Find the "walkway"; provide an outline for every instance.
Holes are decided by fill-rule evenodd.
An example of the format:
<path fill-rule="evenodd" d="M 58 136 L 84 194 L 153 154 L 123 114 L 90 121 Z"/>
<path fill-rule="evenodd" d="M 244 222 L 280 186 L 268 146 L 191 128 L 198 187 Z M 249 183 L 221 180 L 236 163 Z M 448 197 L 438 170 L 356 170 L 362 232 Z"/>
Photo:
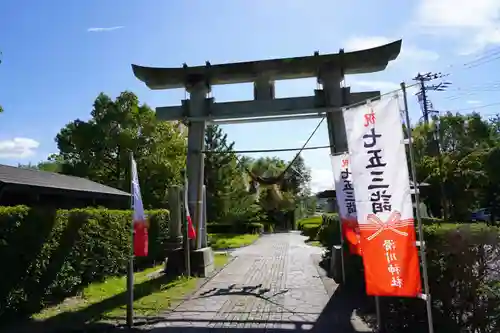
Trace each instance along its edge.
<path fill-rule="evenodd" d="M 304 244 L 305 237 L 293 232 L 262 236 L 255 244 L 232 252 L 235 259 L 222 271 L 209 281 L 194 295 L 165 316 L 161 321 L 149 327 L 152 333 L 185 332 L 201 333 L 208 332 L 225 332 L 230 333 L 253 332 L 329 332 L 333 333 L 356 332 L 368 332 L 367 328 L 359 329 L 363 326 L 358 319 L 350 317 L 354 307 L 348 305 L 338 291 L 331 298 L 328 294 L 313 258 L 319 258 L 323 250 Z"/>

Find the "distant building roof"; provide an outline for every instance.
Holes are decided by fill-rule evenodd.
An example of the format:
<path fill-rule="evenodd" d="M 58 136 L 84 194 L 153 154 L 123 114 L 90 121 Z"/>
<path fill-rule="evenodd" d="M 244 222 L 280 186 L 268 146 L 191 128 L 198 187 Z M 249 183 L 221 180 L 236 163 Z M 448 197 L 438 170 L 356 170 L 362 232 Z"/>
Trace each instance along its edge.
<path fill-rule="evenodd" d="M 7 184 L 45 188 L 80 192 L 95 193 L 119 196 L 130 196 L 130 194 L 123 191 L 82 178 L 78 177 L 70 176 L 33 169 L 15 167 L 0 164 L 0 184 Z"/>
<path fill-rule="evenodd" d="M 325 191 L 318 192 L 316 195 L 317 198 L 335 198 L 336 194 L 335 190 L 323 190 Z"/>

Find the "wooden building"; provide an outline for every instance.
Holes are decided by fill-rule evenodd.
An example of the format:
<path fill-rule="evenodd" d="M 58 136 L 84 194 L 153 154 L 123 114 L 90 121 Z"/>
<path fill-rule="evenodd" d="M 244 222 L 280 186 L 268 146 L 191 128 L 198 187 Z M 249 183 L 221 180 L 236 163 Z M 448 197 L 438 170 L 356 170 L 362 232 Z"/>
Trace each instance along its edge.
<path fill-rule="evenodd" d="M 0 206 L 26 205 L 31 207 L 38 206 L 67 209 L 73 208 L 94 207 L 103 207 L 115 209 L 128 209 L 130 206 L 130 194 L 120 190 L 91 181 L 87 179 L 32 169 L 27 169 L 4 165 L 0 165 Z"/>

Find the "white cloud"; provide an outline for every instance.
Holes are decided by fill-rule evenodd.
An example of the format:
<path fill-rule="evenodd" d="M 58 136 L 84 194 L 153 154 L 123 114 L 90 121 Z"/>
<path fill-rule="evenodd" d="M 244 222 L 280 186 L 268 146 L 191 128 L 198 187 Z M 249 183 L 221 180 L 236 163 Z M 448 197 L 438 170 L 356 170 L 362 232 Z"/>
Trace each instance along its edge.
<path fill-rule="evenodd" d="M 88 32 L 105 32 L 112 31 L 124 28 L 124 26 L 115 26 L 111 27 L 92 27 L 87 29 Z"/>
<path fill-rule="evenodd" d="M 375 81 L 367 80 L 349 80 L 348 84 L 352 86 L 358 87 L 366 89 L 377 90 L 379 90 L 383 92 L 386 92 L 399 89 L 400 85 L 396 83 L 388 81 L 379 81 L 373 80 Z"/>
<path fill-rule="evenodd" d="M 482 103 L 481 101 L 477 100 L 469 100 L 465 102 L 468 104 L 473 105 L 477 105 Z"/>
<path fill-rule="evenodd" d="M 40 144 L 36 141 L 32 139 L 26 138 L 15 138 L 11 140 L 0 140 L 0 158 L 26 158 L 34 155 L 36 150 Z"/>
<path fill-rule="evenodd" d="M 329 189 L 334 189 L 334 183 L 332 170 L 324 169 L 316 169 L 312 168 L 311 171 L 311 180 L 310 184 L 312 193 L 316 194 L 315 193 Z"/>
<path fill-rule="evenodd" d="M 461 54 L 468 54 L 480 51 L 489 45 L 500 44 L 500 1 L 496 0 L 421 0 L 416 12 L 416 23 L 424 33 L 446 36 L 455 39 L 461 43 Z"/>
<path fill-rule="evenodd" d="M 355 36 L 347 40 L 344 44 L 346 51 L 350 51 L 361 50 L 375 47 L 387 44 L 394 41 L 399 38 L 390 38 L 382 36 Z M 401 52 L 397 60 L 402 59 L 406 61 L 435 61 L 440 57 L 437 53 L 432 51 L 419 48 L 414 45 L 408 44 L 403 40 Z"/>

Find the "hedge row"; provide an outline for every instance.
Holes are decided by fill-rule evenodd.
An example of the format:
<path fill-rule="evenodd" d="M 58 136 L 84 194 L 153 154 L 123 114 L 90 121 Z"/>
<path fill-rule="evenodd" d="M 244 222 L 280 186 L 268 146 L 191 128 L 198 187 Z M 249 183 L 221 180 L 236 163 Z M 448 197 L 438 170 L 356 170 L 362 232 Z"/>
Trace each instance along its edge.
<path fill-rule="evenodd" d="M 131 211 L 122 211 L 102 209 L 51 210 L 33 209 L 23 206 L 0 207 L 0 261 L 2 265 L 2 274 L 0 274 L 0 322 L 7 318 L 35 313 L 47 305 L 58 302 L 68 296 L 73 295 L 90 283 L 101 280 L 108 276 L 125 274 L 130 248 L 130 233 Z M 149 257 L 138 260 L 137 265 L 144 266 L 164 259 L 165 242 L 168 236 L 168 227 L 169 213 L 165 210 L 147 211 L 150 222 L 149 241 Z"/>
<path fill-rule="evenodd" d="M 208 223 L 207 228 L 208 233 L 213 234 L 260 234 L 264 232 L 272 231 L 272 225 L 267 223 L 248 222 L 250 223 L 219 224 L 221 223 Z"/>
<path fill-rule="evenodd" d="M 319 240 L 323 242 L 326 247 L 328 242 L 328 248 L 331 248 L 332 242 L 338 239 L 338 242 L 333 242 L 336 244 L 340 244 L 340 237 L 338 225 L 338 214 L 325 214 L 321 216 L 310 217 L 302 219 L 297 222 L 297 229 L 302 231 L 302 235 L 307 236 L 311 240 Z M 333 232 L 337 232 L 338 238 L 333 235 L 328 234 Z M 331 238 L 331 242 L 327 241 Z M 337 228 L 334 227 L 335 224 Z"/>
<path fill-rule="evenodd" d="M 430 290 L 433 302 L 434 327 L 436 332 L 500 332 L 500 228 L 488 226 L 481 223 L 451 223 L 440 220 L 430 219 L 424 222 Z M 384 332 L 426 332 L 427 318 L 426 320 L 425 302 L 419 299 L 380 297 Z M 338 244 L 339 236 L 338 219 L 325 216 L 318 237 L 326 247 L 334 244 Z M 349 259 L 347 274 L 352 275 L 356 270 L 357 278 L 349 278 L 348 281 L 357 281 L 359 288 L 364 288 L 361 261 L 359 257 L 354 256 Z"/>

